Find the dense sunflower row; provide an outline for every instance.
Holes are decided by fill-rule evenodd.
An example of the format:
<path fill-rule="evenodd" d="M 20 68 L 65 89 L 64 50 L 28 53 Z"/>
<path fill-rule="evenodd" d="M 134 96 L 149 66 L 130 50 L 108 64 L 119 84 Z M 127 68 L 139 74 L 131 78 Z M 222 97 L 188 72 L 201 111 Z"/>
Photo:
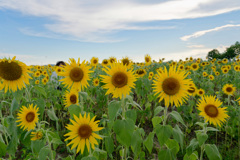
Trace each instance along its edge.
<path fill-rule="evenodd" d="M 104 59 L 100 65 L 98 57 L 93 57 L 90 62 L 77 60 L 70 58 L 66 65 L 58 66 L 46 65 L 48 66 L 29 66 L 15 59 L 16 57 L 9 59 L 6 58 L 0 59 L 0 89 L 7 93 L 15 92 L 27 87 L 33 78 L 35 85 L 49 85 L 52 83 L 57 84 L 63 92 L 62 94 L 64 107 L 67 108 L 73 105 L 80 105 L 79 93 L 88 89 L 92 85 L 99 88 L 100 87 L 105 91 L 105 95 L 110 99 L 114 99 L 122 101 L 130 95 L 133 96 L 137 94 L 135 90 L 138 82 L 146 79 L 150 82 L 153 95 L 158 103 L 166 107 L 180 107 L 193 97 L 198 97 L 197 107 L 199 115 L 203 117 L 205 122 L 212 124 L 217 127 L 220 127 L 228 120 L 227 107 L 222 107 L 222 103 L 216 93 L 221 92 L 227 95 L 229 100 L 237 92 L 237 87 L 232 84 L 227 82 L 215 89 L 215 93 L 206 95 L 201 83 L 203 82 L 210 85 L 214 82 L 218 83 L 223 78 L 216 78 L 222 76 L 227 77 L 229 72 L 240 72 L 239 60 L 236 56 L 236 61 L 229 63 L 227 59 L 220 61 L 214 59 L 210 61 L 202 61 L 199 57 L 198 59 L 188 58 L 185 61 L 181 60 L 177 62 L 173 61 L 165 63 L 163 58 L 158 62 L 152 61 L 150 55 L 145 55 L 145 63 L 136 63 L 126 57 L 118 61 L 114 56 L 108 59 Z M 72 123 L 65 126 L 68 131 L 64 136 L 68 137 L 64 141 L 70 141 L 67 146 L 71 145 L 72 150 L 76 147 L 76 153 L 81 152 L 82 155 L 86 147 L 89 153 L 91 149 L 95 150 L 95 145 L 100 144 L 96 139 L 102 140 L 105 136 L 100 136 L 96 133 L 105 127 L 99 127 L 100 120 L 95 120 L 96 116 L 93 117 L 86 113 L 84 114 L 73 115 L 72 119 L 68 120 Z M 17 114 L 17 119 L 16 121 L 22 130 L 26 130 L 31 133 L 32 141 L 41 140 L 46 133 L 37 126 L 39 120 L 39 107 L 30 103 L 28 106 L 22 106 Z M 125 119 L 124 107 L 122 110 L 123 114 L 121 118 Z M 167 117 L 164 115 L 164 124 Z M 236 101 L 240 102 L 238 98 Z"/>

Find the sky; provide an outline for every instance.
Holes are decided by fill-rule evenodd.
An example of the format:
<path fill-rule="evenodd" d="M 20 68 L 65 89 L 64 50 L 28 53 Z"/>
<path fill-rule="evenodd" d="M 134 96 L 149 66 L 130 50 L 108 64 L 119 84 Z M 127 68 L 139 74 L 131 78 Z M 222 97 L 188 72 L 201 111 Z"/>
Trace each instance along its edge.
<path fill-rule="evenodd" d="M 135 62 L 143 62 L 145 54 L 149 54 L 153 59 L 157 61 L 162 58 L 169 60 L 177 60 L 192 56 L 194 58 L 205 58 L 208 52 L 213 49 L 217 49 L 222 52 L 231 45 L 240 40 L 240 0 L 137 0 L 37 0 L 0 0 L 0 58 L 16 56 L 17 59 L 29 65 L 39 65 L 54 64 L 58 61 L 62 60 L 67 62 L 69 58 L 80 58 L 81 61 L 85 60 L 89 61 L 93 57 L 98 57 L 100 61 L 107 59 L 112 56 L 118 59 L 128 57 Z"/>

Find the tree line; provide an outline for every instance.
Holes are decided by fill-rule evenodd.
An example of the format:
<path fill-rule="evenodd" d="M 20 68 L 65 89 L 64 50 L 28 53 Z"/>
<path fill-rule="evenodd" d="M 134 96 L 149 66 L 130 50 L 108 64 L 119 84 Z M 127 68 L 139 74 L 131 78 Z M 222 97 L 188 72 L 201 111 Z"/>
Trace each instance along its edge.
<path fill-rule="evenodd" d="M 240 54 L 240 43 L 237 41 L 233 46 L 232 44 L 229 48 L 225 48 L 227 49 L 222 53 L 221 53 L 216 49 L 214 49 L 208 52 L 207 58 L 210 60 L 214 59 L 214 58 L 218 59 L 222 59 L 226 58 L 230 60 L 231 59 Z"/>

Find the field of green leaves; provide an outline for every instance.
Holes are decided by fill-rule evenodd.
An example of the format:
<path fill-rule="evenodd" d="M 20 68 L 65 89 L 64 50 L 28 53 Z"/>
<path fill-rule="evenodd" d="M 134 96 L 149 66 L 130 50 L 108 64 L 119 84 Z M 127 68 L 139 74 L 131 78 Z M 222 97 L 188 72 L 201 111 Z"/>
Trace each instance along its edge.
<path fill-rule="evenodd" d="M 28 66 L 15 58 L 0 58 L 0 160 L 15 159 L 33 160 L 38 159 L 43 160 L 47 159 L 72 160 L 76 159 L 89 160 L 121 159 L 136 160 L 158 159 L 163 160 L 231 160 L 240 159 L 240 98 L 240 60 L 237 56 L 231 61 L 227 59 L 219 60 L 214 59 L 210 60 L 195 59 L 191 57 L 184 60 L 165 62 L 163 58 L 157 62 L 151 60 L 150 56 L 146 54 L 144 63 L 134 62 L 127 57 L 117 60 L 114 56 L 99 62 L 98 58 L 94 57 L 89 62 L 84 60 L 70 58 L 68 62 L 61 62 L 56 66 L 49 65 L 43 66 Z"/>

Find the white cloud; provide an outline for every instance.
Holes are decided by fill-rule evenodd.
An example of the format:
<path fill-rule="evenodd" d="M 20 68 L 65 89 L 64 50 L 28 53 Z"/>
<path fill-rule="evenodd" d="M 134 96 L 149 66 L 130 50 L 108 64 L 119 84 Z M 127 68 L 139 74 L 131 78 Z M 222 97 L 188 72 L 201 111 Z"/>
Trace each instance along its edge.
<path fill-rule="evenodd" d="M 158 2 L 146 1 L 143 2 L 135 0 L 124 0 L 120 1 L 114 0 L 111 1 L 107 0 L 95 1 L 97 0 L 83 0 L 79 1 L 73 0 L 17 0 L 0 0 L 0 9 L 9 9 L 21 12 L 25 16 L 31 16 L 49 18 L 50 22 L 46 24 L 42 24 L 45 30 L 51 31 L 52 33 L 59 34 L 68 36 L 72 37 L 77 40 L 86 41 L 102 42 L 112 40 L 111 34 L 123 30 L 138 30 L 161 29 L 173 29 L 175 26 L 142 26 L 143 23 L 156 21 L 167 20 L 192 18 L 196 18 L 216 15 L 225 13 L 240 9 L 240 2 L 236 2 L 236 0 L 222 1 L 224 0 L 175 0 Z M 45 36 L 49 33 L 42 33 L 42 31 L 35 31 L 35 36 Z M 216 5 L 220 3 L 224 5 Z"/>
<path fill-rule="evenodd" d="M 226 28 L 235 27 L 240 27 L 240 24 L 235 24 L 237 25 L 231 24 L 226 24 L 228 25 L 224 25 L 219 27 L 214 27 L 216 28 L 206 30 L 198 31 L 190 35 L 187 35 L 180 38 L 181 40 L 186 41 L 192 38 L 196 38 L 204 35 L 207 33 L 221 30 Z"/>
<path fill-rule="evenodd" d="M 202 48 L 206 46 L 202 45 L 189 45 L 186 47 L 191 48 Z"/>

